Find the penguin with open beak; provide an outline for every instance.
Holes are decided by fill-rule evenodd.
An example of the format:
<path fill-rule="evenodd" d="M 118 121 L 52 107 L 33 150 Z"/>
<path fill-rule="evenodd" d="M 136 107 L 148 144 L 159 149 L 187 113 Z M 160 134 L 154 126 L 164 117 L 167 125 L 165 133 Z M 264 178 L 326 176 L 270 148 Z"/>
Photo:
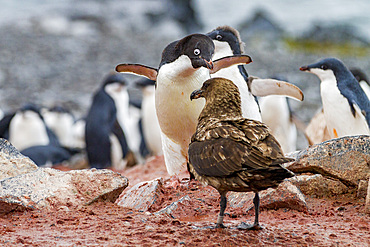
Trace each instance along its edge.
<path fill-rule="evenodd" d="M 210 74 L 218 71 L 223 68 L 236 64 L 247 64 L 252 61 L 250 57 L 246 55 L 231 56 L 212 61 L 215 48 L 211 38 L 202 34 L 192 34 L 169 44 L 162 53 L 162 58 L 158 69 L 136 64 L 121 64 L 116 67 L 117 72 L 132 73 L 143 76 L 156 81 L 155 100 L 156 111 L 161 131 L 162 146 L 166 167 L 168 172 L 171 176 L 175 176 L 185 171 L 188 160 L 188 147 L 192 135 L 195 131 L 198 117 L 205 103 L 204 100 L 190 101 L 189 96 L 196 89 L 200 88 L 204 81 L 210 78 Z"/>

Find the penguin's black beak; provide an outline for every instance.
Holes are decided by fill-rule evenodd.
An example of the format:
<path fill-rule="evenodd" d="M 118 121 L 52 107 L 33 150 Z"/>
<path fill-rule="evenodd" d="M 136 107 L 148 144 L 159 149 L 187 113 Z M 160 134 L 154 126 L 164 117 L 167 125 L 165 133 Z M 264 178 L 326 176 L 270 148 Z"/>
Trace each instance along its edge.
<path fill-rule="evenodd" d="M 202 57 L 196 57 L 198 58 L 193 58 L 192 60 L 192 64 L 193 68 L 198 69 L 196 68 L 204 67 L 210 70 L 212 70 L 214 66 L 212 61 L 211 60 L 209 61 L 206 59 Z"/>
<path fill-rule="evenodd" d="M 205 59 L 203 59 L 207 68 L 211 70 L 214 68 L 213 62 L 211 61 L 212 60 L 208 61 Z"/>
<path fill-rule="evenodd" d="M 299 70 L 304 71 L 310 71 L 310 68 L 307 66 L 303 66 L 299 68 L 301 69 Z"/>
<path fill-rule="evenodd" d="M 203 94 L 203 90 L 199 89 L 194 91 L 193 91 L 190 96 L 190 98 L 191 100 L 201 98 L 199 97 L 204 97 Z"/>

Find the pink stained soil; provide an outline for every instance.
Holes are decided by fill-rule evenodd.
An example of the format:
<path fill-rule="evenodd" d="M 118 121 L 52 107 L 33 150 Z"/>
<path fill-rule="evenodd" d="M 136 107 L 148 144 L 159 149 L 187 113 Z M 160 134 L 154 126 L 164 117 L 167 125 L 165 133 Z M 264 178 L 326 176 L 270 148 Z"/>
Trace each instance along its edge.
<path fill-rule="evenodd" d="M 264 228 L 259 231 L 245 231 L 236 229 L 237 225 L 242 222 L 252 223 L 255 211 L 246 212 L 240 209 L 227 208 L 224 222 L 227 229 L 208 229 L 204 227 L 214 225 L 219 209 L 219 196 L 216 190 L 210 187 L 205 187 L 196 182 L 182 182 L 176 189 L 169 187 L 166 182 L 161 195 L 157 203 L 150 208 L 148 212 L 140 212 L 122 207 L 110 202 L 100 202 L 87 206 L 81 206 L 58 211 L 36 211 L 15 212 L 0 216 L 0 246 L 370 246 L 370 216 L 364 213 L 364 199 L 358 200 L 351 194 L 333 198 L 306 198 L 309 208 L 308 212 L 300 212 L 284 208 L 276 210 L 261 209 L 260 216 L 260 223 Z M 121 172 L 130 182 L 130 187 L 139 182 L 161 177 L 168 179 L 162 157 L 155 157 L 142 166 L 137 166 Z M 152 213 L 187 195 L 192 199 L 179 204 L 179 209 L 171 215 L 156 215 Z"/>

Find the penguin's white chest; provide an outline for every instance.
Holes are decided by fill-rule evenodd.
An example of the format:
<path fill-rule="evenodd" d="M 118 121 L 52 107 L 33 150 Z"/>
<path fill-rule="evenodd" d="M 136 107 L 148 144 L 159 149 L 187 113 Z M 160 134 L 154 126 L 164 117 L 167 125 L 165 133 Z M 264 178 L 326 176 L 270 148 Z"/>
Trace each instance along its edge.
<path fill-rule="evenodd" d="M 10 138 L 9 140 L 18 150 L 22 150 L 32 146 L 41 145 L 49 145 L 49 140 L 44 122 L 42 120 L 38 115 L 38 114 L 31 111 L 27 111 L 23 113 L 17 113 L 11 121 L 9 129 L 9 134 Z"/>
<path fill-rule="evenodd" d="M 363 115 L 357 110 L 355 116 L 353 116 L 348 100 L 341 94 L 337 86 L 336 80 L 333 74 L 333 76 L 322 81 L 320 87 L 322 101 L 325 119 L 327 123 L 328 131 L 331 138 L 335 138 L 344 136 L 365 134 L 369 134 L 369 128 Z"/>
<path fill-rule="evenodd" d="M 243 117 L 254 120 L 261 121 L 261 116 L 258 105 L 254 97 L 249 90 L 247 83 L 244 78 L 240 73 L 239 69 L 237 65 L 234 65 L 227 68 L 222 69 L 215 73 L 211 75 L 212 78 L 219 77 L 225 78 L 230 80 L 234 82 L 234 84 L 238 87 L 240 94 L 241 100 L 241 104 Z M 214 60 L 224 57 L 234 55 L 230 47 L 227 42 L 214 41 L 215 47 L 215 53 L 213 57 Z"/>
<path fill-rule="evenodd" d="M 57 135 L 58 139 L 62 145 L 62 146 L 71 147 L 73 143 L 73 137 L 72 128 L 74 121 L 73 117 L 72 115 L 67 113 L 45 112 L 43 115 L 47 126 Z"/>
<path fill-rule="evenodd" d="M 241 101 L 242 114 L 244 118 L 252 119 L 254 120 L 261 121 L 261 116 L 258 105 L 254 97 L 249 90 L 248 86 L 244 78 L 240 73 L 239 69 L 237 65 L 232 66 L 221 70 L 213 74 L 212 73 L 212 78 L 219 77 L 225 78 L 231 80 L 238 88 L 240 93 Z"/>
<path fill-rule="evenodd" d="M 204 106 L 205 102 L 204 99 L 200 99 L 192 101 L 190 100 L 190 96 L 193 91 L 200 88 L 205 80 L 209 78 L 209 73 L 207 69 L 201 68 L 195 70 L 191 68 L 183 70 L 186 72 L 177 75 L 172 73 L 174 68 L 178 63 L 180 68 L 185 66 L 181 64 L 188 62 L 191 67 L 190 61 L 180 57 L 177 61 L 173 62 L 169 66 L 163 65 L 157 77 L 157 86 L 155 96 L 155 102 L 157 115 L 161 131 L 168 137 L 175 142 L 186 148 L 189 143 L 191 136 L 195 131 L 199 115 Z"/>
<path fill-rule="evenodd" d="M 155 104 L 155 90 L 154 86 L 151 87 L 146 87 L 143 92 L 142 111 L 142 116 L 143 132 L 145 139 L 146 143 L 152 154 L 157 155 L 162 155 L 162 146 L 161 142 L 160 129 L 156 113 Z"/>
<path fill-rule="evenodd" d="M 279 142 L 282 148 L 284 153 L 292 152 L 296 150 L 297 130 L 295 124 L 291 121 L 289 109 L 286 98 L 284 96 L 276 95 L 272 95 L 261 98 L 260 102 L 261 114 L 263 122 L 268 125 L 273 135 Z"/>

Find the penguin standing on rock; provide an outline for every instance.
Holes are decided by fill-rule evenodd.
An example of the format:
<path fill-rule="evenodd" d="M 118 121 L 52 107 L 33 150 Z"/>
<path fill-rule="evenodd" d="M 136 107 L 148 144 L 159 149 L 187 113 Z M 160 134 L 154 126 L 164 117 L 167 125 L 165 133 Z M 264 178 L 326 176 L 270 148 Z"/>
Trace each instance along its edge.
<path fill-rule="evenodd" d="M 357 80 L 341 61 L 335 58 L 326 58 L 316 63 L 301 67 L 300 70 L 312 73 L 318 76 L 321 81 L 320 90 L 324 114 L 329 134 L 331 138 L 335 138 L 352 135 L 369 135 L 370 133 L 369 127 L 370 123 L 370 102 Z"/>
<path fill-rule="evenodd" d="M 212 57 L 214 53 L 214 45 L 211 39 L 205 35 L 199 34 L 193 34 L 171 43 L 163 50 L 162 58 L 158 69 L 136 64 L 121 64 L 116 67 L 116 71 L 141 75 L 156 81 L 155 99 L 156 111 L 161 131 L 162 145 L 166 167 L 169 174 L 174 178 L 182 172 L 184 172 L 188 161 L 188 146 L 192 135 L 196 129 L 197 119 L 204 105 L 204 101 L 191 102 L 189 96 L 192 91 L 200 87 L 204 81 L 210 78 L 210 73 L 214 73 L 221 69 L 234 64 L 246 64 L 251 62 L 251 58 L 245 55 L 233 56 L 220 59 L 216 61 L 212 61 Z"/>
<path fill-rule="evenodd" d="M 125 134 L 118 118 L 118 108 L 121 104 L 120 102 L 116 102 L 121 99 L 113 95 L 119 92 L 126 83 L 122 75 L 116 73 L 108 76 L 103 83 L 100 89 L 95 94 L 90 108 L 86 117 L 85 132 L 86 150 L 89 163 L 92 168 L 113 168 L 121 169 L 125 167 L 127 161 L 123 160 L 129 152 L 129 148 L 126 139 Z"/>
<path fill-rule="evenodd" d="M 219 77 L 226 78 L 232 81 L 238 88 L 241 96 L 243 117 L 256 120 L 261 122 L 261 116 L 259 106 L 255 96 L 280 95 L 286 95 L 302 102 L 303 99 L 303 94 L 299 88 L 287 82 L 273 79 L 262 79 L 255 77 L 249 76 L 243 65 L 234 65 L 212 74 L 211 78 Z M 239 32 L 235 29 L 229 26 L 221 26 L 206 34 L 213 40 L 215 47 L 215 53 L 212 59 L 217 59 L 221 57 L 235 55 L 239 55 L 243 53 L 243 43 L 241 40 Z"/>

